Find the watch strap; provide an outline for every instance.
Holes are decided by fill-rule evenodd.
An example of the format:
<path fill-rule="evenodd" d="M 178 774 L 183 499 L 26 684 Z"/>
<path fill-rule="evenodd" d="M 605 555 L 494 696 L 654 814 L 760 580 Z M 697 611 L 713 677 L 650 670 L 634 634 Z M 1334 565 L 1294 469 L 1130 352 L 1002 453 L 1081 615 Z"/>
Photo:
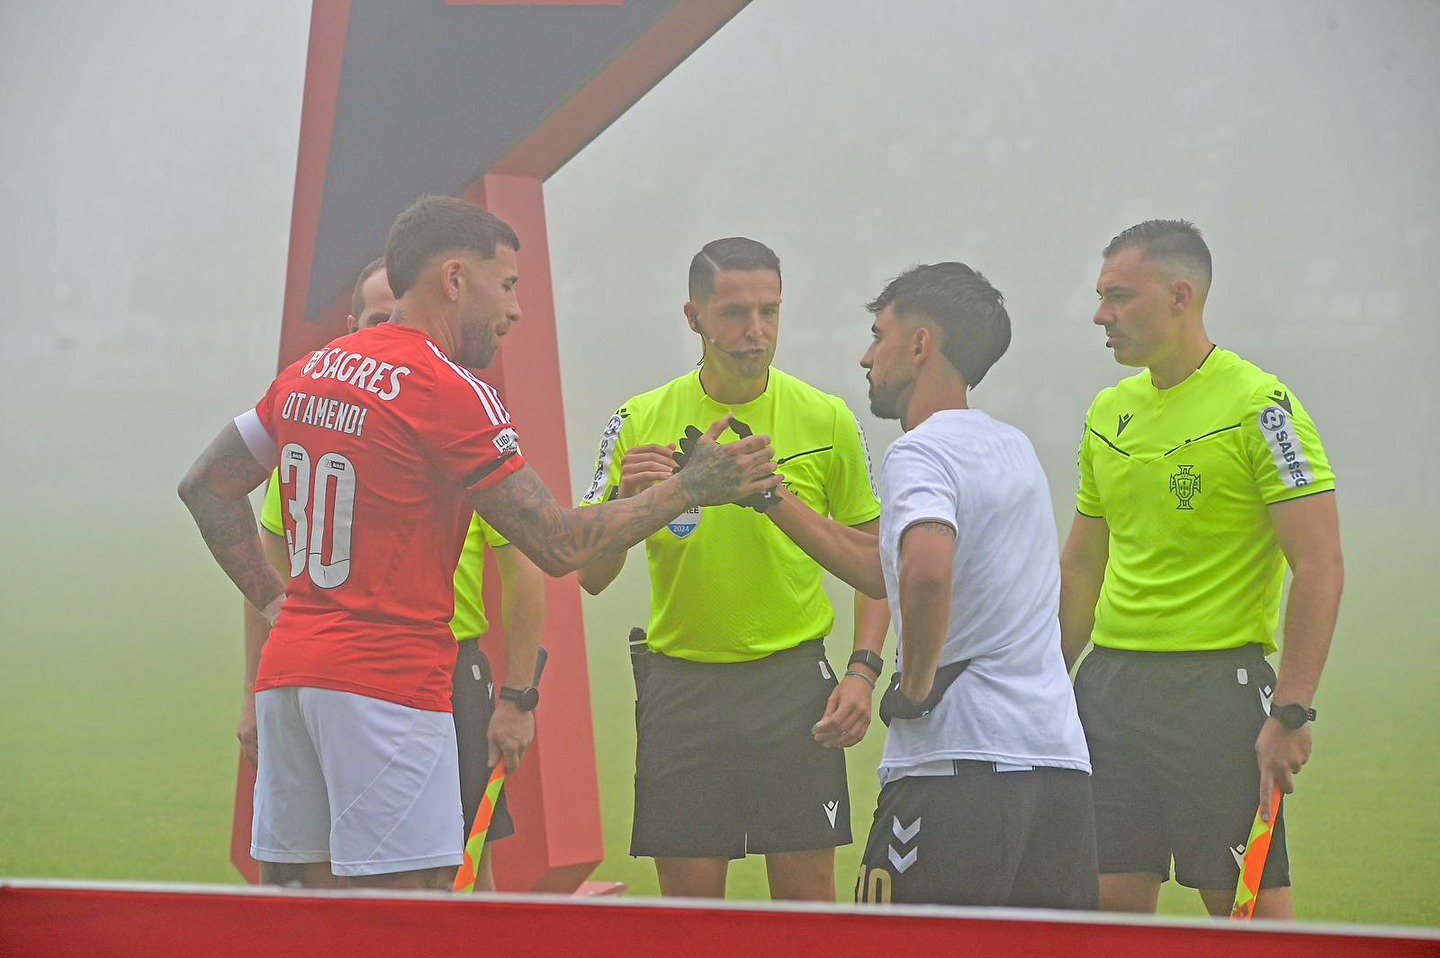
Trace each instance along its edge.
<path fill-rule="evenodd" d="M 883 671 L 884 662 L 880 655 L 868 649 L 854 651 L 848 661 L 847 666 L 862 665 L 874 671 L 878 677 Z"/>
<path fill-rule="evenodd" d="M 1316 709 L 1293 703 L 1284 704 L 1272 703 L 1269 713 L 1270 716 L 1275 718 L 1288 728 L 1294 730 L 1299 728 L 1308 722 L 1314 722 L 1317 715 Z M 1300 717 L 1298 722 L 1292 718 L 1287 722 L 1286 715 Z"/>
<path fill-rule="evenodd" d="M 499 697 L 516 705 L 524 711 L 533 711 L 538 705 L 539 693 L 538 688 L 533 686 L 522 688 L 507 686 L 501 686 L 499 693 Z"/>

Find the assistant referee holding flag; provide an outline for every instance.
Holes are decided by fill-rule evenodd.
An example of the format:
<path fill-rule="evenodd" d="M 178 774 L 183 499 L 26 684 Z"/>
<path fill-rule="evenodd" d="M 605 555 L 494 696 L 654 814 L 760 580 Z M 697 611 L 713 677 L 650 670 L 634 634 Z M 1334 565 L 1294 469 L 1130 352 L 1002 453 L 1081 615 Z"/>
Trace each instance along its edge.
<path fill-rule="evenodd" d="M 1198 889 L 1211 915 L 1228 915 L 1252 818 L 1277 787 L 1287 794 L 1311 751 L 1312 703 L 1330 645 L 1342 589 L 1343 568 L 1332 472 L 1313 422 L 1284 382 L 1209 340 L 1202 316 L 1213 273 L 1210 252 L 1196 227 L 1185 221 L 1152 220 L 1123 231 L 1107 245 L 1097 287 L 1100 303 L 1094 318 L 1120 364 L 1146 368 L 1095 397 L 1080 446 L 1077 512 L 1062 560 L 1061 624 L 1066 663 L 1072 665 L 1093 638 L 1094 649 L 1076 673 L 1076 696 L 1093 763 L 1102 909 L 1153 913 L 1173 857 L 1178 882 Z M 1292 918 L 1283 808 L 1275 827 L 1254 916 Z M 1264 656 L 1273 651 L 1285 563 L 1293 572 L 1278 679 Z"/>

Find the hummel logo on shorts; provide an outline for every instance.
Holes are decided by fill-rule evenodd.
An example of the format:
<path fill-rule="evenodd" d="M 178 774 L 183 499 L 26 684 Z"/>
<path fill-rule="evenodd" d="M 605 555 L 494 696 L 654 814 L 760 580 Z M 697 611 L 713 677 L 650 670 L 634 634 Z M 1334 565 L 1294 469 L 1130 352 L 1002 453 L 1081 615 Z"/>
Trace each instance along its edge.
<path fill-rule="evenodd" d="M 908 826 L 902 826 L 898 817 L 893 817 L 892 822 L 892 831 L 899 844 L 887 846 L 887 857 L 898 874 L 904 874 L 918 860 L 918 843 L 902 854 L 901 849 L 908 845 L 917 841 L 922 818 L 918 817 Z"/>

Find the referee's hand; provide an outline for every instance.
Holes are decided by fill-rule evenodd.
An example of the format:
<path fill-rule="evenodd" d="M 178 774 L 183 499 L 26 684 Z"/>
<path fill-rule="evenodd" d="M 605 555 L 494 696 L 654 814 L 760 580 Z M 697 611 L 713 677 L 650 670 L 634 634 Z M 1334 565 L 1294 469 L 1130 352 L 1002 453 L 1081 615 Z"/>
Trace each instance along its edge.
<path fill-rule="evenodd" d="M 845 675 L 829 696 L 824 714 L 812 729 L 813 739 L 828 748 L 842 748 L 855 745 L 863 739 L 871 722 L 873 688 L 858 676 Z"/>
<path fill-rule="evenodd" d="M 1264 810 L 1262 817 L 1268 819 L 1270 797 L 1278 787 L 1284 795 L 1294 793 L 1294 778 L 1308 761 L 1312 750 L 1312 731 L 1308 723 L 1295 730 L 1286 729 L 1276 718 L 1270 718 L 1264 723 L 1255 745 L 1260 775 L 1259 805 Z"/>
<path fill-rule="evenodd" d="M 507 699 L 498 699 L 492 714 L 487 735 L 489 750 L 489 764 L 492 769 L 498 759 L 504 757 L 508 774 L 518 770 L 524 755 L 535 735 L 535 719 L 533 711 L 525 711 Z"/>
<path fill-rule="evenodd" d="M 624 499 L 637 495 L 654 484 L 670 477 L 676 468 L 673 458 L 676 446 L 651 444 L 632 447 L 626 451 L 622 460 L 621 473 L 616 499 Z"/>

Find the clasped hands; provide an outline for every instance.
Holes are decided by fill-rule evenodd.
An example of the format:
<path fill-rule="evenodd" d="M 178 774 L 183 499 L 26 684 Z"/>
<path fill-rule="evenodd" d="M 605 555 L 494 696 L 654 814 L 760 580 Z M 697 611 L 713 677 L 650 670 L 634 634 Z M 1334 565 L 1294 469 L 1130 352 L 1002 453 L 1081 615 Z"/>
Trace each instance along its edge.
<path fill-rule="evenodd" d="M 627 449 L 622 460 L 620 481 L 615 498 L 631 497 L 687 468 L 696 468 L 698 464 L 715 470 L 726 460 L 732 461 L 740 467 L 738 482 L 723 480 L 723 488 L 709 504 L 735 503 L 763 513 L 780 501 L 774 490 L 783 477 L 777 475 L 769 437 L 754 435 L 750 427 L 729 415 L 713 423 L 704 433 L 694 426 L 688 426 L 677 444 L 645 444 Z M 728 428 L 740 437 L 737 441 L 721 445 L 716 440 Z"/>

